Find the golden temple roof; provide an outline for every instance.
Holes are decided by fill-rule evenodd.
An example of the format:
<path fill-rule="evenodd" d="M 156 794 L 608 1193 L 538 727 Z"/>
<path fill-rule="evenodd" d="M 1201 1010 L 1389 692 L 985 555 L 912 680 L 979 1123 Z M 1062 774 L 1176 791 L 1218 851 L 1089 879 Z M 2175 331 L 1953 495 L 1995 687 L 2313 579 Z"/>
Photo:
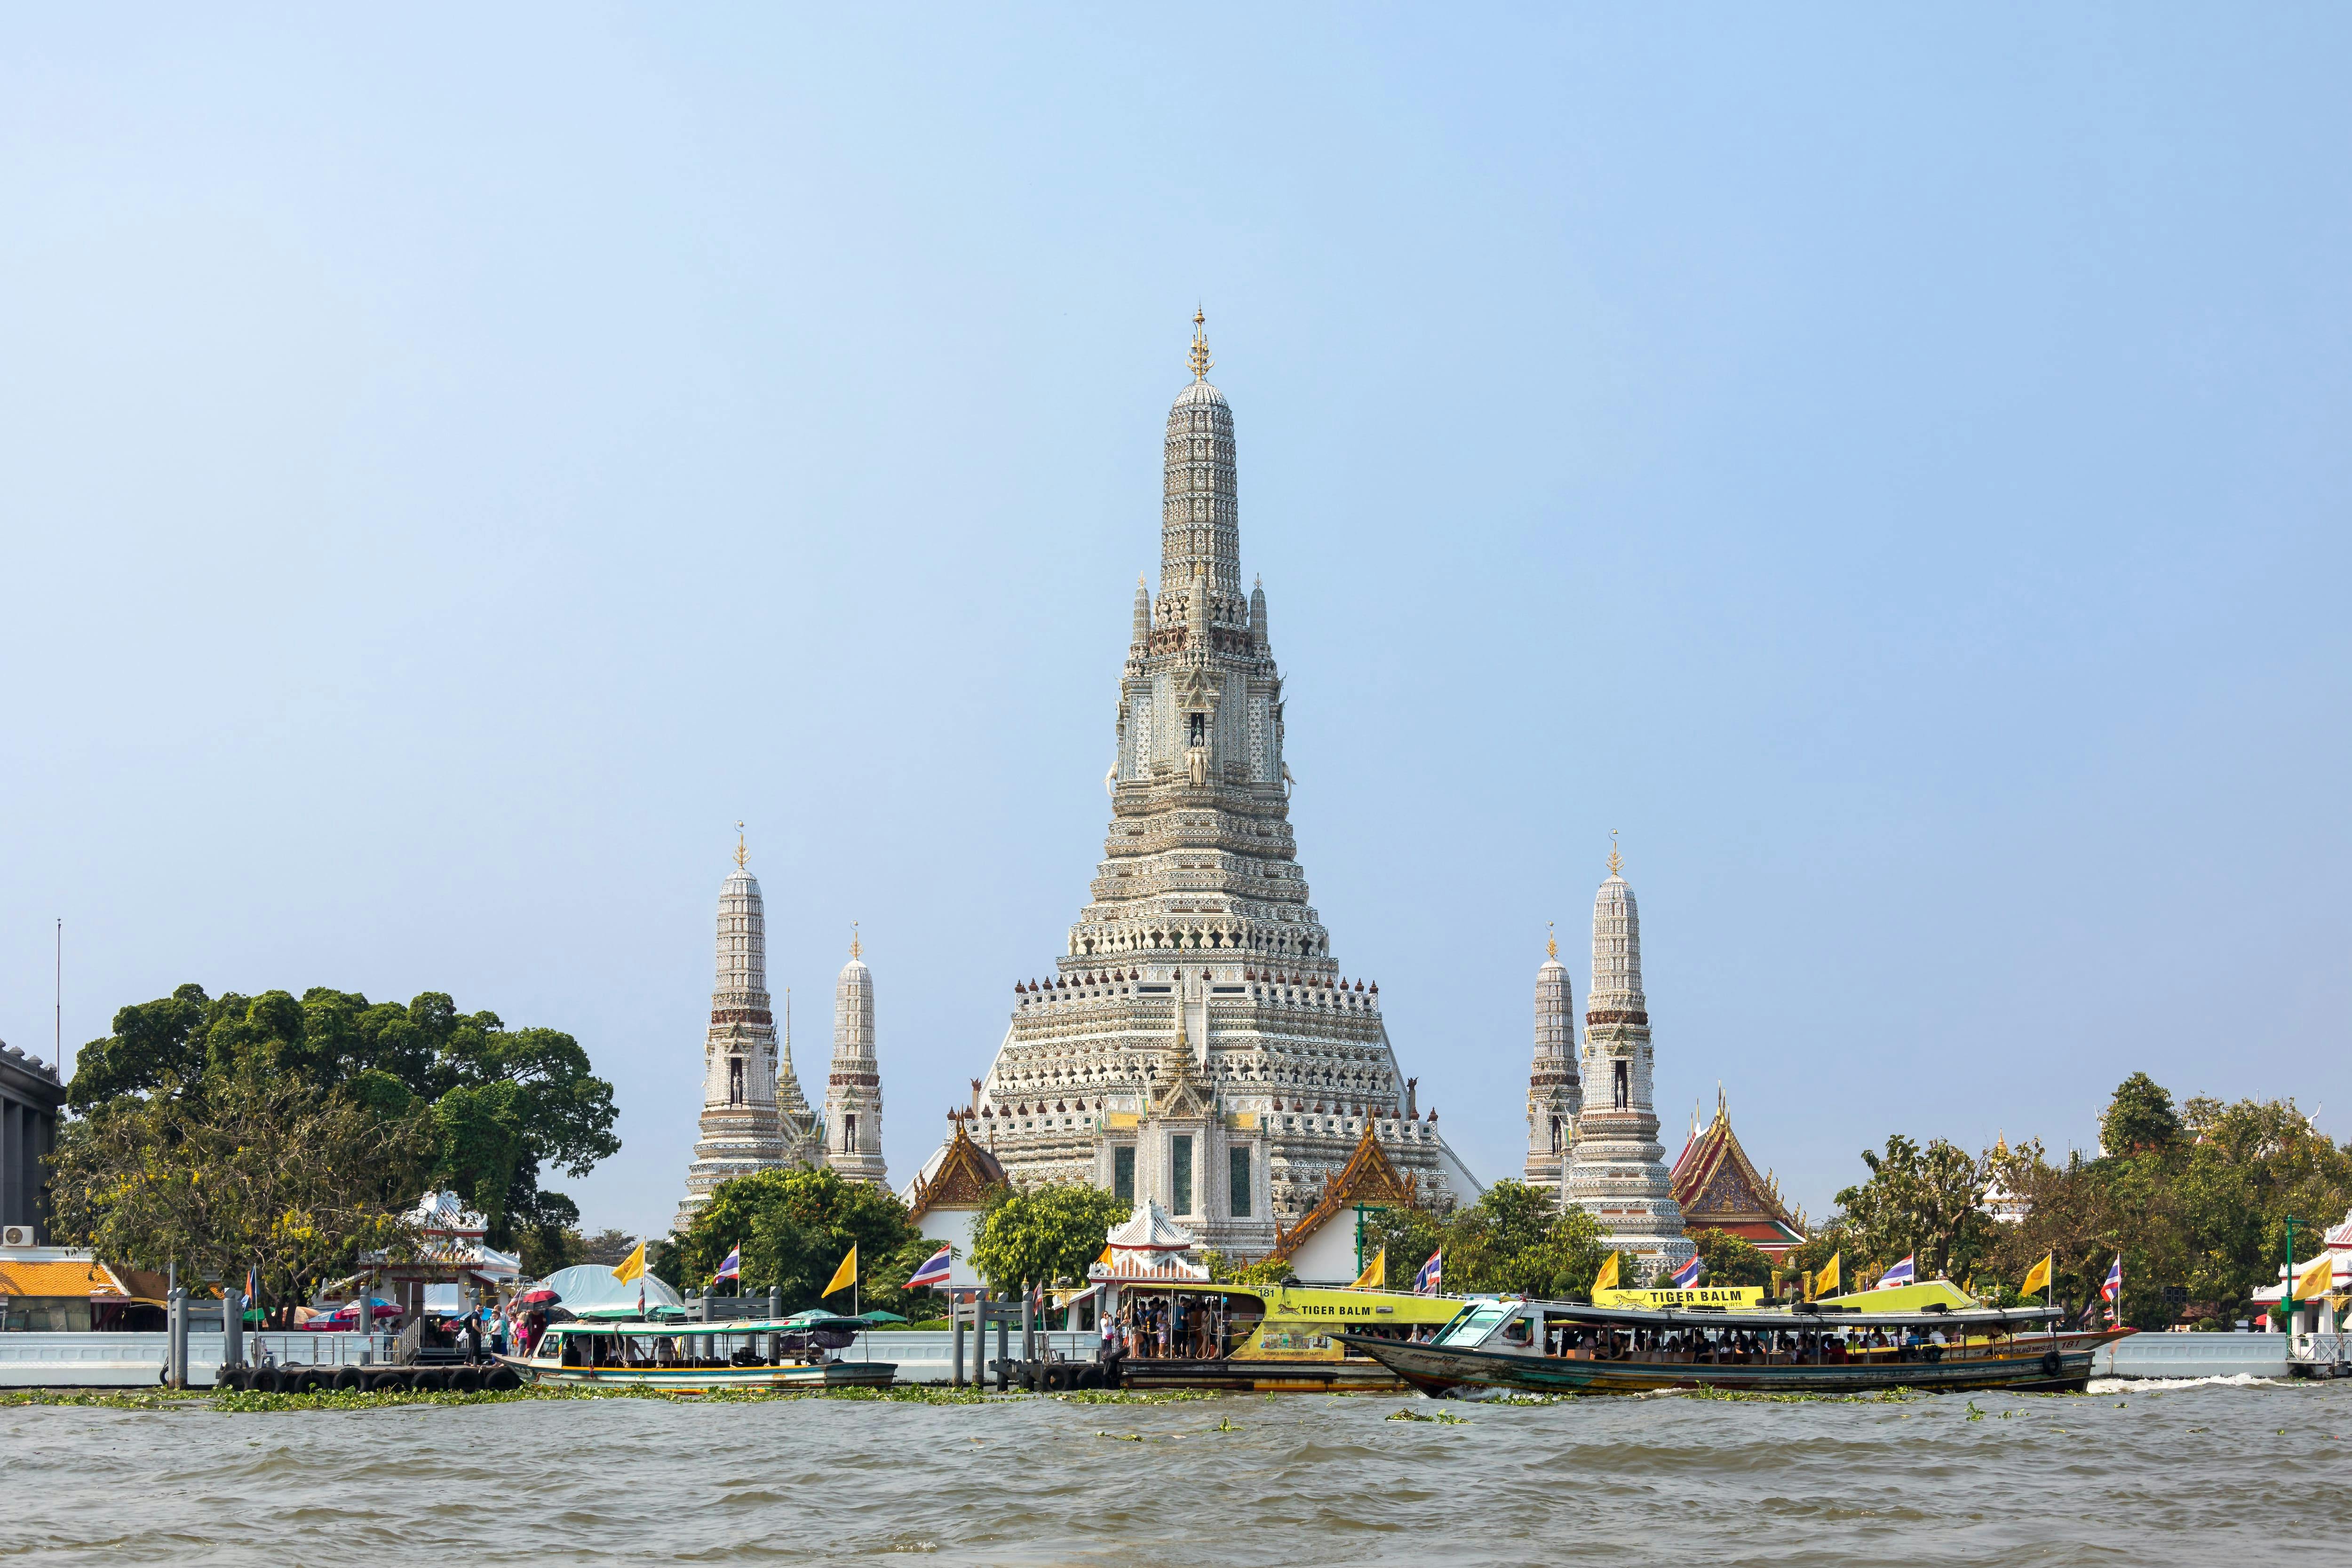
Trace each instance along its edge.
<path fill-rule="evenodd" d="M 1378 1144 L 1373 1124 L 1368 1121 L 1360 1142 L 1338 1176 L 1328 1178 L 1321 1197 L 1295 1228 L 1279 1231 L 1270 1259 L 1288 1260 L 1318 1228 L 1346 1208 L 1360 1207 L 1413 1207 L 1418 1203 L 1414 1179 L 1401 1173 Z"/>

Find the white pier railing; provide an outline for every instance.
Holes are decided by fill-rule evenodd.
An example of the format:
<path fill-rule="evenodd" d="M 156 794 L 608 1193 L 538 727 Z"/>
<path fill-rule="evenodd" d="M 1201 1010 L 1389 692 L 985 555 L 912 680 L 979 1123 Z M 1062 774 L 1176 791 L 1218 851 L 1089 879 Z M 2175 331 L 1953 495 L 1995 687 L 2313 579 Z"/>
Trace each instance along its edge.
<path fill-rule="evenodd" d="M 2317 1367 L 2331 1367 L 2352 1364 L 2352 1335 L 2307 1333 L 2294 1335 L 2290 1355 L 2294 1362 Z"/>

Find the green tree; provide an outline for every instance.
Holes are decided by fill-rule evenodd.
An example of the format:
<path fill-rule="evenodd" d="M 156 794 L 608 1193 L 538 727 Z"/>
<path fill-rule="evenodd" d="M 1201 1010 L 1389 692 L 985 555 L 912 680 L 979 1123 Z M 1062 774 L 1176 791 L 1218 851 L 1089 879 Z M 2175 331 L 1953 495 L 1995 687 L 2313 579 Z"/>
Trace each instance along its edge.
<path fill-rule="evenodd" d="M 1507 1178 L 1489 1186 L 1477 1202 L 1454 1211 L 1444 1224 L 1445 1281 L 1448 1290 L 1510 1293 L 1550 1299 L 1587 1296 L 1608 1251 L 1590 1214 L 1574 1205 L 1562 1211 L 1551 1193 Z"/>
<path fill-rule="evenodd" d="M 1365 1213 L 1363 1246 L 1366 1260 L 1386 1249 L 1388 1280 L 1392 1289 L 1409 1290 L 1424 1260 L 1445 1246 L 1445 1217 L 1421 1207 L 1398 1206 L 1371 1208 Z"/>
<path fill-rule="evenodd" d="M 1897 1134 L 1887 1138 L 1884 1154 L 1864 1150 L 1861 1157 L 1872 1173 L 1868 1182 L 1839 1191 L 1840 1218 L 1859 1256 L 1849 1255 L 1846 1266 L 1886 1267 L 1906 1255 L 1914 1256 L 1916 1277 L 1922 1281 L 1970 1268 L 1991 1243 L 1990 1218 L 1982 1209 L 1985 1180 L 1975 1158 L 1946 1140 L 1934 1139 L 1924 1148 Z"/>
<path fill-rule="evenodd" d="M 2100 1139 L 2103 1151 L 2111 1155 L 2127 1155 L 2168 1148 L 2181 1138 L 2183 1128 L 2170 1094 L 2143 1071 L 2136 1071 L 2119 1085 L 2100 1122 Z"/>
<path fill-rule="evenodd" d="M 1513 1179 L 1495 1183 L 1477 1202 L 1442 1215 L 1418 1207 L 1390 1207 L 1370 1211 L 1365 1218 L 1366 1256 L 1383 1247 L 1387 1249 L 1389 1287 L 1409 1291 L 1421 1266 L 1432 1254 L 1444 1249 L 1445 1288 L 1452 1291 L 1514 1293 L 1550 1299 L 1589 1299 L 1592 1281 L 1608 1252 L 1592 1218 L 1578 1207 L 1560 1211 L 1552 1195 Z"/>
<path fill-rule="evenodd" d="M 1201 1255 L 1202 1264 L 1209 1270 L 1212 1281 L 1221 1283 L 1263 1286 L 1276 1286 L 1297 1282 L 1297 1275 L 1288 1260 L 1270 1258 L 1249 1263 L 1241 1263 L 1217 1249 L 1203 1249 Z"/>
<path fill-rule="evenodd" d="M 2284 1249 L 2285 1215 L 2293 1213 L 2312 1226 L 2341 1214 L 2352 1195 L 2352 1153 L 2318 1133 L 2292 1101 L 2225 1103 L 2195 1097 L 2181 1105 L 2175 1133 L 2165 1132 L 2171 1094 L 2139 1073 L 2121 1085 L 2103 1121 L 2103 1139 L 2111 1152 L 2091 1159 L 2077 1152 L 2060 1162 L 2048 1159 L 2038 1145 L 2013 1152 L 2004 1180 L 2029 1206 L 2023 1224 L 2002 1228 L 1994 1260 L 2000 1278 L 2012 1286 L 2044 1254 L 2053 1256 L 2058 1298 L 2077 1307 L 2094 1299 L 2115 1258 L 2124 1259 L 2124 1321 L 2142 1329 L 2168 1327 L 2175 1315 L 2161 1293 L 2170 1284 L 2227 1320 L 2248 1314 L 2253 1290 L 2275 1283 Z"/>
<path fill-rule="evenodd" d="M 326 1279 L 350 1271 L 363 1250 L 404 1255 L 415 1240 L 404 1216 L 432 1156 L 433 1132 L 423 1117 L 386 1118 L 348 1098 L 321 1091 L 299 1073 L 237 1072 L 196 1095 L 168 1077 L 149 1096 L 121 1095 L 66 1124 L 52 1165 L 52 1189 L 60 1229 L 85 1239 L 102 1258 L 152 1269 L 175 1261 L 187 1272 L 236 1280 L 253 1268 L 264 1303 L 304 1301 Z"/>
<path fill-rule="evenodd" d="M 1707 1228 L 1692 1238 L 1706 1266 L 1703 1285 L 1726 1287 L 1770 1286 L 1773 1269 L 1771 1259 L 1749 1242 L 1718 1228 Z"/>
<path fill-rule="evenodd" d="M 1102 1252 L 1109 1231 L 1129 1216 L 1130 1208 L 1108 1190 L 1074 1181 L 1004 1189 L 988 1209 L 975 1229 L 971 1262 L 997 1291 L 1015 1291 L 1025 1284 L 1048 1284 L 1064 1276 L 1078 1281 Z"/>
<path fill-rule="evenodd" d="M 549 1169 L 577 1177 L 618 1149 L 611 1085 L 593 1075 L 586 1054 L 568 1033 L 540 1028 L 510 1030 L 493 1013 L 460 1014 L 446 994 L 425 992 L 407 1003 L 371 1003 L 362 995 L 317 987 L 298 998 L 285 991 L 213 997 L 191 983 L 164 998 L 119 1009 L 110 1036 L 83 1047 L 68 1093 L 68 1106 L 85 1116 L 114 1103 L 162 1095 L 201 1098 L 240 1075 L 268 1080 L 298 1079 L 397 1123 L 422 1112 L 433 1145 L 420 1185 L 451 1189 L 488 1220 L 491 1244 L 510 1247 L 520 1239 L 544 1258 L 561 1252 L 552 1240 L 579 1219 L 576 1205 L 539 1185 Z"/>
<path fill-rule="evenodd" d="M 688 1230 L 654 1253 L 655 1272 L 685 1294 L 698 1293 L 732 1248 L 742 1248 L 740 1291 L 751 1295 L 781 1286 L 787 1313 L 820 1305 L 846 1313 L 852 1305 L 848 1293 L 819 1298 L 852 1244 L 858 1248 L 858 1305 L 899 1312 L 908 1297 L 903 1281 L 929 1250 L 897 1197 L 874 1184 L 846 1181 L 829 1167 L 761 1170 L 720 1184 L 696 1214 Z"/>

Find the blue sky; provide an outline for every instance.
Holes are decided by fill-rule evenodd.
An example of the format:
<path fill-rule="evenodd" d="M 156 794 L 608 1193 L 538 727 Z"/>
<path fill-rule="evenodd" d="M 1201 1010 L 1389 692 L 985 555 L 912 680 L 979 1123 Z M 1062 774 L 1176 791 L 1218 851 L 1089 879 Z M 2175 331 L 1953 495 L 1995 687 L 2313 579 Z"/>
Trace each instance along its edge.
<path fill-rule="evenodd" d="M 1001 1038 L 1013 982 L 1048 969 L 1097 861 L 1131 583 L 1156 561 L 1159 439 L 1200 302 L 1238 424 L 1244 570 L 1263 575 L 1286 676 L 1300 854 L 1343 969 L 1379 980 L 1396 1051 L 1474 1169 L 1513 1175 L 1545 922 L 1580 956 L 1612 828 L 1641 901 L 1670 1155 L 1691 1102 L 1724 1082 L 1748 1149 L 1817 1213 L 1887 1133 L 2088 1144 L 2106 1092 L 2137 1068 L 2184 1092 L 2294 1096 L 2347 1131 L 2349 399 L 2352 208 L 2342 10 L 2118 7 L 1956 13 L 1204 8 L 1137 13 L 410 8 L 395 17 L 82 9 L 19 16 L 0 65 L 0 1038 L 50 1054 L 52 921 L 67 920 L 66 1040 L 173 986 L 423 991 L 576 1034 L 619 1090 L 625 1151 L 573 1190 L 592 1224 L 666 1224 L 692 1141 L 714 902 L 742 817 L 768 901 L 772 984 L 793 988 L 803 1081 L 821 1081 L 834 977 L 858 919 L 878 988 L 888 1157 L 903 1177 Z"/>

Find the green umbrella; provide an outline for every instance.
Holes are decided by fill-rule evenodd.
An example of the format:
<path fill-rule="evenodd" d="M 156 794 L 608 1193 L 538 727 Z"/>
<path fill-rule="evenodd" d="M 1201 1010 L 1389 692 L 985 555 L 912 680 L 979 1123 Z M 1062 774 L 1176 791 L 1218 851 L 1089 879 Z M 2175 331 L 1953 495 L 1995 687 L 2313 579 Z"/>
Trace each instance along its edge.
<path fill-rule="evenodd" d="M 902 1323 L 908 1322 L 906 1317 L 885 1311 L 869 1310 L 861 1314 L 867 1322 L 876 1322 Z"/>

